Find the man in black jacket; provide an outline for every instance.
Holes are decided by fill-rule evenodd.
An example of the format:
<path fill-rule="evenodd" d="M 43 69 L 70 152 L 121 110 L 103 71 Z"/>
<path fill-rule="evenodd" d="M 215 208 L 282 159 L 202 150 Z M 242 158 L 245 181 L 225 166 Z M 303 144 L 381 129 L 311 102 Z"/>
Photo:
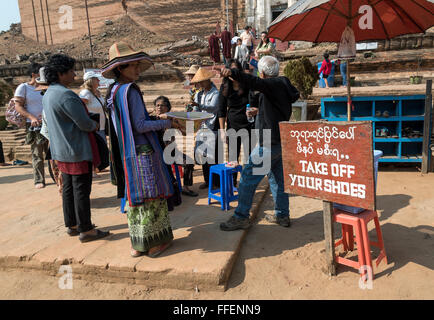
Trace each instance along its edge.
<path fill-rule="evenodd" d="M 279 122 L 284 121 L 289 121 L 292 111 L 292 105 L 299 97 L 299 93 L 286 77 L 279 77 L 279 63 L 277 59 L 271 56 L 265 56 L 258 62 L 259 78 L 242 72 L 236 69 L 223 69 L 220 74 L 224 77 L 229 77 L 241 83 L 252 90 L 260 92 L 258 109 L 253 112 L 248 112 L 248 117 L 258 112 L 255 125 L 259 133 L 259 144 L 251 152 L 248 163 L 244 165 L 238 191 L 238 205 L 233 216 L 226 222 L 220 225 L 221 230 L 228 231 L 240 229 L 245 229 L 249 227 L 249 213 L 257 186 L 266 174 L 267 174 L 275 205 L 275 215 L 265 217 L 269 221 L 285 227 L 290 227 L 289 210 L 289 196 L 284 191 L 284 184 L 282 156 Z"/>

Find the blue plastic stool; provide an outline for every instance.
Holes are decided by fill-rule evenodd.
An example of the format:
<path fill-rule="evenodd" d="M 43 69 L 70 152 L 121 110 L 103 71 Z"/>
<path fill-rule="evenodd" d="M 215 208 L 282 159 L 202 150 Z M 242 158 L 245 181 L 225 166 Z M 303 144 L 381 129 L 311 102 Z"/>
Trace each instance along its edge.
<path fill-rule="evenodd" d="M 237 200 L 238 200 L 238 194 L 235 195 L 234 193 L 239 191 L 238 190 L 234 185 L 233 180 L 233 174 L 237 172 L 242 172 L 242 167 L 243 166 L 239 165 L 233 168 L 228 168 L 226 169 L 230 169 L 225 171 L 226 175 L 227 186 L 227 190 L 225 194 L 226 199 L 225 204 L 226 202 L 226 210 L 230 210 L 230 202 Z"/>
<path fill-rule="evenodd" d="M 210 167 L 209 181 L 208 200 L 208 204 L 210 204 L 212 199 L 219 201 L 221 204 L 221 210 L 228 210 L 230 202 L 238 199 L 238 195 L 233 195 L 237 190 L 234 186 L 232 177 L 233 173 L 242 171 L 242 166 L 238 166 L 234 168 L 226 167 L 226 164 L 219 164 Z M 213 174 L 219 175 L 220 179 L 220 188 L 216 189 L 212 189 L 213 183 Z M 217 195 L 218 192 L 221 195 Z"/>

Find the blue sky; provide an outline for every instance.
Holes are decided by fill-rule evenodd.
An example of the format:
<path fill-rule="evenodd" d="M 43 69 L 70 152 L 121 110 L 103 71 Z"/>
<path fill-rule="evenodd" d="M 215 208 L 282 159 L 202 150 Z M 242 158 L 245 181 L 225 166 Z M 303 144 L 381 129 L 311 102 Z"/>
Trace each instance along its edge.
<path fill-rule="evenodd" d="M 0 31 L 9 30 L 10 24 L 20 22 L 19 8 L 18 4 L 18 0 L 0 0 Z"/>

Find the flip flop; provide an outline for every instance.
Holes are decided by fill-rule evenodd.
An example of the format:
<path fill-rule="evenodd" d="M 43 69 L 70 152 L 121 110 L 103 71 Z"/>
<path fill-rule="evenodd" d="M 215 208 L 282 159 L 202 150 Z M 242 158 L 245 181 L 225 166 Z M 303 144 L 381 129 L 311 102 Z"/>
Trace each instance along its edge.
<path fill-rule="evenodd" d="M 164 251 L 169 247 L 171 246 L 172 242 L 172 241 L 169 242 L 164 244 L 159 247 L 159 249 L 152 253 L 148 254 L 149 257 L 154 258 L 161 254 Z"/>
<path fill-rule="evenodd" d="M 88 242 L 100 239 L 105 237 L 111 234 L 109 233 L 111 232 L 106 232 L 99 230 L 97 230 L 97 234 L 95 235 L 90 235 L 86 234 L 80 235 L 80 237 L 79 238 L 82 243 Z"/>

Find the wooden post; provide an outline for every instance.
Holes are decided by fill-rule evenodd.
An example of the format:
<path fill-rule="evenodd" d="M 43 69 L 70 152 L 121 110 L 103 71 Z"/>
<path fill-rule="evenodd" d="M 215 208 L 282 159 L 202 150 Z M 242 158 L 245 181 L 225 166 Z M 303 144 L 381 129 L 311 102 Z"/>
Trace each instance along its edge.
<path fill-rule="evenodd" d="M 423 146 L 422 157 L 423 155 L 422 164 L 422 173 L 427 174 L 429 170 L 429 164 L 431 157 L 431 151 L 429 147 L 431 142 L 431 126 L 432 118 L 431 120 L 432 108 L 432 80 L 427 80 L 426 89 L 425 112 L 424 122 L 423 139 Z"/>
<path fill-rule="evenodd" d="M 327 271 L 330 276 L 336 275 L 336 266 L 334 258 L 335 258 L 334 242 L 333 231 L 333 202 L 323 201 L 323 211 L 324 229 L 326 257 L 327 267 Z"/>

